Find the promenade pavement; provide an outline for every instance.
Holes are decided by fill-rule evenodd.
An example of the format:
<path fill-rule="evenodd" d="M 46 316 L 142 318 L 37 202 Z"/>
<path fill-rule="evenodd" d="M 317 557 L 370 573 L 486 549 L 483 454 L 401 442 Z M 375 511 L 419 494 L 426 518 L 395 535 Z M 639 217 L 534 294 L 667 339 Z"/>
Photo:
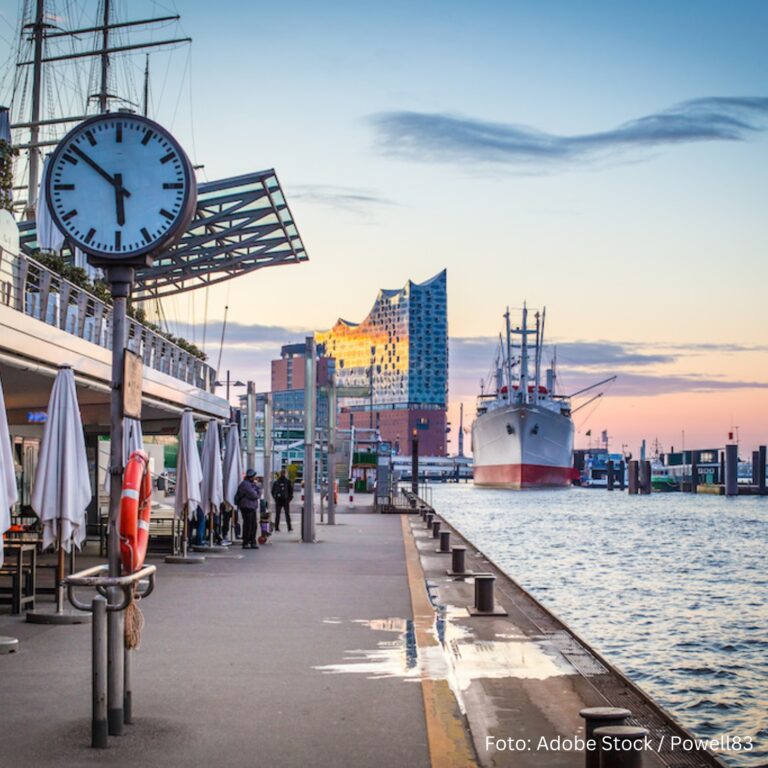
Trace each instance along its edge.
<path fill-rule="evenodd" d="M 147 621 L 133 665 L 134 724 L 126 727 L 125 736 L 110 738 L 108 751 L 90 749 L 90 626 L 34 626 L 17 617 L 0 616 L 0 633 L 20 638 L 20 652 L 0 657 L 0 767 L 7 768 L 77 767 L 94 765 L 159 767 L 221 766 L 227 768 L 262 766 L 429 766 L 423 699 L 419 683 L 392 676 L 372 680 L 366 674 L 332 674 L 316 668 L 341 663 L 353 652 L 393 638 L 391 633 L 373 631 L 367 621 L 409 618 L 411 609 L 400 518 L 340 510 L 337 526 L 317 525 L 318 544 L 298 544 L 298 533 L 281 532 L 257 552 L 233 546 L 231 554 L 243 559 L 210 558 L 201 566 L 168 565 L 158 559 L 157 591 L 140 605 Z"/>

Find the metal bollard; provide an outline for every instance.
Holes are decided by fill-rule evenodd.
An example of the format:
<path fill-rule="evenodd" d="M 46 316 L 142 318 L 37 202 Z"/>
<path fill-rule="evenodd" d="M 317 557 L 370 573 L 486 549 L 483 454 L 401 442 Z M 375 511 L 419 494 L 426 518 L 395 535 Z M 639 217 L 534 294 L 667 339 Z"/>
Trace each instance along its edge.
<path fill-rule="evenodd" d="M 465 557 L 466 553 L 466 546 L 454 546 L 452 549 L 452 564 L 451 571 L 448 572 L 448 575 L 462 575 L 466 573 Z"/>
<path fill-rule="evenodd" d="M 624 725 L 631 713 L 628 709 L 613 707 L 594 707 L 582 709 L 579 714 L 585 721 L 585 742 L 595 739 L 594 733 L 595 729 L 612 725 Z M 594 749 L 586 748 L 585 753 L 585 768 L 599 768 L 599 749 L 597 743 Z"/>
<path fill-rule="evenodd" d="M 426 528 L 431 529 L 434 516 L 434 512 L 428 512 L 426 515 Z"/>
<path fill-rule="evenodd" d="M 649 732 L 646 728 L 624 725 L 613 725 L 596 728 L 593 735 L 598 740 L 599 768 L 642 768 L 645 740 Z"/>
<path fill-rule="evenodd" d="M 438 539 L 440 535 L 441 524 L 441 520 L 433 520 L 432 527 L 432 534 L 433 538 Z"/>
<path fill-rule="evenodd" d="M 495 606 L 494 593 L 495 576 L 491 574 L 475 574 L 475 600 L 474 605 L 469 611 L 470 615 L 476 616 L 481 615 L 493 616 L 498 615 L 507 615 L 507 612 Z"/>
<path fill-rule="evenodd" d="M 437 552 L 447 554 L 451 552 L 450 540 L 451 532 L 449 531 L 440 531 L 439 535 L 440 539 L 440 546 Z"/>
<path fill-rule="evenodd" d="M 425 507 L 421 507 L 420 512 L 420 514 L 422 521 L 426 521 L 427 508 Z"/>
<path fill-rule="evenodd" d="M 100 596 L 95 596 L 92 601 L 92 726 L 91 733 L 92 737 L 91 746 L 95 748 L 106 748 L 108 736 L 107 705 L 107 623 L 106 600 Z"/>

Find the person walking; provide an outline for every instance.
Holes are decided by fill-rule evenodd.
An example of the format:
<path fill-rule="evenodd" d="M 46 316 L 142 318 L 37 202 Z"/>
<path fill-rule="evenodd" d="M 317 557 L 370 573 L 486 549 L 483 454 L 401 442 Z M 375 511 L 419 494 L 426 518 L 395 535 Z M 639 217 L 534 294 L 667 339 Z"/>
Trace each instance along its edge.
<path fill-rule="evenodd" d="M 256 549 L 260 548 L 256 542 L 257 528 L 257 513 L 260 507 L 261 490 L 256 480 L 256 471 L 248 468 L 244 479 L 238 487 L 235 498 L 236 504 L 240 510 L 243 518 L 243 532 L 242 547 Z"/>
<path fill-rule="evenodd" d="M 292 531 L 292 527 L 289 509 L 290 502 L 293 497 L 293 485 L 286 475 L 286 470 L 282 469 L 278 478 L 272 483 L 271 494 L 275 502 L 276 511 L 275 528 L 276 533 L 280 530 L 280 515 L 282 509 L 285 513 L 285 521 L 289 532 Z"/>

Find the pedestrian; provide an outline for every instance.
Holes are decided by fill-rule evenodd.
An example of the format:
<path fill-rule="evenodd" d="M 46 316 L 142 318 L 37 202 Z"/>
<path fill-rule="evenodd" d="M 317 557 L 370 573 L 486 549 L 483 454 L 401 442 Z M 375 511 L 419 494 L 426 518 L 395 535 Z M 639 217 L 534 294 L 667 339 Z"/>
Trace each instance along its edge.
<path fill-rule="evenodd" d="M 279 476 L 272 485 L 271 494 L 275 502 L 276 509 L 275 530 L 276 532 L 280 530 L 280 514 L 283 509 L 285 513 L 285 519 L 288 531 L 292 531 L 292 527 L 289 509 L 290 502 L 293 497 L 293 485 L 286 475 L 286 470 L 282 469 Z"/>
<path fill-rule="evenodd" d="M 242 547 L 256 549 L 260 548 L 256 542 L 257 528 L 257 512 L 260 507 L 261 490 L 256 479 L 256 471 L 248 468 L 244 479 L 238 487 L 235 497 L 235 502 L 243 517 L 243 532 Z"/>

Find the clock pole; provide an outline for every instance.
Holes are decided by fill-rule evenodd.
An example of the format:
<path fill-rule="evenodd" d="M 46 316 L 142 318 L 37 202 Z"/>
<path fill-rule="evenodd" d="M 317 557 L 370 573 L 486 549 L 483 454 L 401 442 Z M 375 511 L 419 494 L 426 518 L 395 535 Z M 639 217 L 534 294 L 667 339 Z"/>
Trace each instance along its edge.
<path fill-rule="evenodd" d="M 105 270 L 113 301 L 112 316 L 112 374 L 110 416 L 111 423 L 110 468 L 111 477 L 108 526 L 108 572 L 110 577 L 119 577 L 121 573 L 121 560 L 119 534 L 121 497 L 123 481 L 123 470 L 126 457 L 123 456 L 123 399 L 127 312 L 127 303 L 135 277 L 134 267 L 119 265 L 110 265 Z M 122 735 L 124 718 L 124 611 L 109 611 L 108 617 L 108 730 L 110 735 Z M 110 603 L 117 604 L 120 600 L 120 588 L 113 588 Z"/>

